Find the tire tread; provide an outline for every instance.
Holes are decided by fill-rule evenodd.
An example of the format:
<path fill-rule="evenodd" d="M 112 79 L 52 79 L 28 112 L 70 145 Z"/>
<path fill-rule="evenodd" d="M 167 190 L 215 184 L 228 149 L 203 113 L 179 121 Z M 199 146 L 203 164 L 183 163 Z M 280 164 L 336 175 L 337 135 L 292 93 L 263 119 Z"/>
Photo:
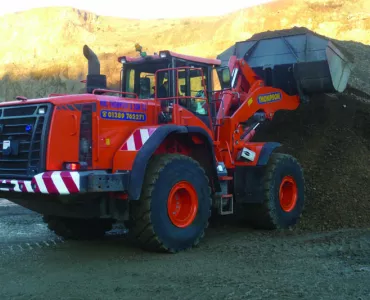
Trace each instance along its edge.
<path fill-rule="evenodd" d="M 271 207 L 269 201 L 265 201 L 264 203 L 258 204 L 248 205 L 247 208 L 248 209 L 247 214 L 248 221 L 255 227 L 261 229 L 266 229 L 270 230 L 277 229 L 282 229 L 278 222 L 277 216 Z M 288 154 L 280 153 L 273 153 L 270 158 L 266 171 L 261 181 L 261 183 L 263 186 L 264 199 L 269 199 L 271 192 L 271 187 L 270 183 L 273 178 L 274 171 L 279 164 L 284 160 L 290 160 L 294 164 L 300 167 L 303 173 L 301 166 L 296 158 Z"/>
<path fill-rule="evenodd" d="M 132 213 L 135 225 L 133 228 L 133 234 L 144 249 L 149 251 L 174 253 L 180 251 L 186 250 L 199 244 L 200 240 L 203 238 L 205 229 L 208 228 L 208 221 L 203 231 L 194 242 L 191 246 L 185 249 L 172 249 L 166 246 L 159 238 L 156 234 L 152 225 L 150 217 L 151 195 L 155 187 L 155 184 L 159 177 L 161 172 L 166 166 L 166 165 L 179 158 L 184 159 L 196 164 L 198 168 L 202 171 L 208 183 L 209 195 L 211 194 L 211 189 L 209 185 L 209 180 L 204 170 L 197 161 L 187 156 L 179 154 L 162 154 L 160 155 L 156 155 L 150 163 L 146 173 L 143 185 L 142 195 L 138 203 L 134 203 L 132 207 Z M 211 204 L 211 196 L 208 197 Z"/>

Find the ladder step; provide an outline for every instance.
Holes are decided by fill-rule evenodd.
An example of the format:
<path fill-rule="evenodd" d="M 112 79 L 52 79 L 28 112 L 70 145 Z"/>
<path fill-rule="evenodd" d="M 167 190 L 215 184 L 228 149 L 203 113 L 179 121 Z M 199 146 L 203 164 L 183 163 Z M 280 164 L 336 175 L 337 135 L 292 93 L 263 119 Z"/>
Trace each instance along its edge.
<path fill-rule="evenodd" d="M 225 195 L 221 195 L 221 197 L 219 205 L 219 214 L 222 215 L 226 215 L 233 214 L 233 195 L 231 194 L 223 194 Z"/>
<path fill-rule="evenodd" d="M 219 176 L 219 179 L 223 181 L 229 181 L 233 180 L 233 177 L 231 176 Z"/>
<path fill-rule="evenodd" d="M 220 196 L 223 198 L 231 198 L 234 196 L 231 194 L 225 194 Z"/>

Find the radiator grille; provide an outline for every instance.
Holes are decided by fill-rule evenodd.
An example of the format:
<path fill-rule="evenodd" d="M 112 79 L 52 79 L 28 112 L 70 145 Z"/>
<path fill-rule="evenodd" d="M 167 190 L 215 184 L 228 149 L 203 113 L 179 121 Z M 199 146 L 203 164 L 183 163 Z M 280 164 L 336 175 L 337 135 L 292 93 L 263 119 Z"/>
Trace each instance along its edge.
<path fill-rule="evenodd" d="M 0 108 L 0 178 L 8 179 L 13 179 L 22 178 L 27 179 L 31 178 L 36 174 L 45 170 L 46 150 L 47 139 L 50 119 L 53 107 L 51 103 L 43 104 L 23 105 L 19 105 L 15 107 L 4 107 Z"/>

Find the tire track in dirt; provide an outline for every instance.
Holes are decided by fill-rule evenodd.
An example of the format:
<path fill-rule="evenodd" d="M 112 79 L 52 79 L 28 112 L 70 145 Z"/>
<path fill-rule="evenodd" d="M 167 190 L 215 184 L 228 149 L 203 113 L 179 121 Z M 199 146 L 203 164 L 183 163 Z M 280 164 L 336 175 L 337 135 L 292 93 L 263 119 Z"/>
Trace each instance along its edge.
<path fill-rule="evenodd" d="M 55 235 L 47 229 L 46 225 L 43 223 L 40 215 L 15 204 L 4 199 L 0 199 L 0 255 L 6 255 L 12 253 L 18 253 L 46 247 L 52 247 L 64 242 L 61 238 Z"/>

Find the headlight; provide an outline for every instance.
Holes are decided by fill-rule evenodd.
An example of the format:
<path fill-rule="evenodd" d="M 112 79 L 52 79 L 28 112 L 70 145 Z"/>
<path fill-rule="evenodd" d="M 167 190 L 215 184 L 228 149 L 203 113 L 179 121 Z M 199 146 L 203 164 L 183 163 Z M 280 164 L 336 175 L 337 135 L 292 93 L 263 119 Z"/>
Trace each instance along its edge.
<path fill-rule="evenodd" d="M 170 56 L 170 53 L 167 51 L 160 51 L 159 54 L 160 58 L 166 58 Z"/>

